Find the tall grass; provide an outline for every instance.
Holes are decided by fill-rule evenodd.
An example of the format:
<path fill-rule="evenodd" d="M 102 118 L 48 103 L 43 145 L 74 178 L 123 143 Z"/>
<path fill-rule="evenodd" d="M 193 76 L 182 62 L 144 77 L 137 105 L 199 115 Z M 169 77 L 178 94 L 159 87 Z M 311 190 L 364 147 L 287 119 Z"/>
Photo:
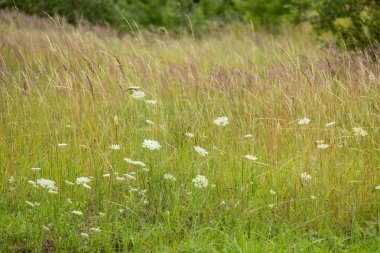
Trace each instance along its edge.
<path fill-rule="evenodd" d="M 0 26 L 0 181 L 0 241 L 2 252 L 28 251 L 145 252 L 253 252 L 366 250 L 373 252 L 379 249 L 379 192 L 375 187 L 380 185 L 379 166 L 380 160 L 379 129 L 380 105 L 379 66 L 364 55 L 349 54 L 332 49 L 319 49 L 305 30 L 288 30 L 276 37 L 264 34 L 255 34 L 251 27 L 230 28 L 195 41 L 191 36 L 174 39 L 169 36 L 148 35 L 137 32 L 132 36 L 121 38 L 100 32 L 55 25 L 21 16 L 15 20 L 2 13 L 4 22 Z M 36 181 L 41 178 L 56 181 L 58 194 L 52 194 L 41 187 L 36 188 L 27 180 Z M 157 100 L 155 106 L 134 98 L 130 86 L 140 86 L 147 100 Z M 210 181 L 205 189 L 196 188 L 191 180 L 202 174 Z M 142 147 L 144 139 L 158 140 L 162 147 L 158 150 L 149 150 Z M 145 163 L 149 171 L 123 161 L 125 157 Z M 218 127 L 212 121 L 221 116 L 227 116 L 230 124 Z M 75 183 L 78 177 L 90 177 L 89 189 Z M 205 148 L 209 154 L 204 158 L 194 150 L 194 146 Z M 369 135 L 354 135 L 354 127 L 362 127 Z M 330 146 L 326 149 L 317 149 L 319 139 Z M 171 173 L 177 181 L 164 180 L 164 173 Z M 312 121 L 306 125 L 297 124 L 305 116 Z M 258 157 L 256 162 L 243 157 L 248 153 Z M 311 181 L 300 177 L 303 172 L 311 176 Z M 121 145 L 119 150 L 110 149 L 113 144 Z M 69 144 L 64 148 L 58 147 L 59 142 Z M 189 132 L 194 134 L 194 139 L 184 135 Z M 325 124 L 333 121 L 337 122 L 328 128 Z M 76 215 L 71 211 L 81 211 L 83 215 Z M 136 178 L 131 180 L 126 173 Z M 99 232 L 90 229 L 99 228 Z"/>

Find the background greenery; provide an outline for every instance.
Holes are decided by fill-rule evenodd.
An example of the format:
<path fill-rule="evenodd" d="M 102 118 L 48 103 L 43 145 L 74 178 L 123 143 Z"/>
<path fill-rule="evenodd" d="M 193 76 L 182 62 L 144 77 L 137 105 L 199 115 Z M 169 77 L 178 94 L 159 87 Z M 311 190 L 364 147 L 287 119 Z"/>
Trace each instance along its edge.
<path fill-rule="evenodd" d="M 345 46 L 350 49 L 367 48 L 376 48 L 380 38 L 380 1 L 370 0 L 258 0 L 253 1 L 247 0 L 136 0 L 70 0 L 66 1 L 56 0 L 0 0 L 0 8 L 13 9 L 30 14 L 35 14 L 40 16 L 57 15 L 65 17 L 69 23 L 75 24 L 80 20 L 86 20 L 93 24 L 107 24 L 120 31 L 129 31 L 133 29 L 150 28 L 163 28 L 171 30 L 177 30 L 184 27 L 187 29 L 191 28 L 196 35 L 206 31 L 210 24 L 221 26 L 234 21 L 252 22 L 256 27 L 275 28 L 281 27 L 286 22 L 299 23 L 303 21 L 311 21 L 317 34 L 320 35 L 326 32 L 332 34 L 337 44 Z"/>

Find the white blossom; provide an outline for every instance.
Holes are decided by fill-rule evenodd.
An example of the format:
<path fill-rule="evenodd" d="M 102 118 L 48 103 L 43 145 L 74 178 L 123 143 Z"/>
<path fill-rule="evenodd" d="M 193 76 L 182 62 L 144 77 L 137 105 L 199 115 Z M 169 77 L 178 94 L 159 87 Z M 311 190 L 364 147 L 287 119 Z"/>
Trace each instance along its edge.
<path fill-rule="evenodd" d="M 110 146 L 111 149 L 116 150 L 120 150 L 120 146 L 115 144 L 114 144 Z"/>
<path fill-rule="evenodd" d="M 146 164 L 142 162 L 138 161 L 134 161 L 134 160 L 128 158 L 124 158 L 125 161 L 131 164 L 143 167 L 146 167 Z"/>
<path fill-rule="evenodd" d="M 195 187 L 200 188 L 206 188 L 208 185 L 208 181 L 206 177 L 202 175 L 197 175 L 193 180 L 192 178 L 192 183 L 193 183 Z"/>
<path fill-rule="evenodd" d="M 250 154 L 248 154 L 244 156 L 244 158 L 254 161 L 258 160 L 259 159 L 255 156 Z"/>
<path fill-rule="evenodd" d="M 336 122 L 334 121 L 328 123 L 327 124 L 326 122 L 325 127 L 329 127 L 334 125 Z"/>
<path fill-rule="evenodd" d="M 144 99 L 145 95 L 146 94 L 142 91 L 134 90 L 132 93 L 132 98 L 139 100 L 140 100 Z"/>
<path fill-rule="evenodd" d="M 225 116 L 221 117 L 219 117 L 213 121 L 213 123 L 219 126 L 226 126 L 228 123 L 228 118 Z"/>
<path fill-rule="evenodd" d="M 157 150 L 161 148 L 161 146 L 158 141 L 155 140 L 151 140 L 145 139 L 143 143 L 142 147 L 145 148 L 152 150 Z"/>
<path fill-rule="evenodd" d="M 80 216 L 84 213 L 83 212 L 75 210 L 70 213 Z"/>
<path fill-rule="evenodd" d="M 51 190 L 55 190 L 57 189 L 55 185 L 55 182 L 54 181 L 42 178 L 37 180 L 37 185 L 38 183 L 41 187 L 46 188 Z"/>
<path fill-rule="evenodd" d="M 176 181 L 176 179 L 172 174 L 166 173 L 164 175 L 164 179 L 170 181 L 174 181 L 172 182 Z"/>
<path fill-rule="evenodd" d="M 312 176 L 306 172 L 302 172 L 301 175 L 301 179 L 306 180 L 304 181 L 308 181 L 312 179 Z"/>
<path fill-rule="evenodd" d="M 199 146 L 194 146 L 194 150 L 199 154 L 202 156 L 204 156 L 204 157 L 208 155 L 208 152 L 203 148 Z"/>
<path fill-rule="evenodd" d="M 64 148 L 68 146 L 68 144 L 64 143 L 59 143 L 58 146 L 60 148 Z"/>
<path fill-rule="evenodd" d="M 359 127 L 355 127 L 354 129 L 353 127 L 354 135 L 358 136 L 362 136 L 363 137 L 369 134 L 368 133 L 368 132 L 363 129 L 364 128 Z"/>
<path fill-rule="evenodd" d="M 322 143 L 320 144 L 318 144 L 317 147 L 319 149 L 326 149 L 330 146 L 328 144 Z"/>
<path fill-rule="evenodd" d="M 304 118 L 299 120 L 298 123 L 300 125 L 306 125 L 310 123 L 312 121 L 306 117 Z"/>

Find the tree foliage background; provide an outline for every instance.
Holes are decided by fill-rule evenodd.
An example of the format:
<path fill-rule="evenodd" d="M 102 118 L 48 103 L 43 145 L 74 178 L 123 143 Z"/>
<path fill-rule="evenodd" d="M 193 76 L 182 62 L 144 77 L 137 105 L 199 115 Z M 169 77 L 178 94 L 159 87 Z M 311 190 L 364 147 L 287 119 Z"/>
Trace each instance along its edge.
<path fill-rule="evenodd" d="M 305 21 L 312 23 L 317 34 L 329 33 L 334 36 L 336 43 L 350 49 L 377 48 L 380 41 L 380 0 L 374 0 L 64 0 L 0 0 L 0 9 L 11 9 L 41 16 L 54 15 L 63 16 L 70 23 L 75 24 L 80 20 L 86 20 L 92 24 L 107 24 L 120 31 L 127 31 L 138 27 L 151 29 L 161 27 L 171 30 L 175 30 L 182 27 L 188 28 L 192 23 L 192 28 L 197 33 L 207 30 L 210 24 L 221 26 L 231 22 L 251 22 L 258 27 L 275 29 L 279 27 L 285 22 L 291 22 L 295 24 Z"/>

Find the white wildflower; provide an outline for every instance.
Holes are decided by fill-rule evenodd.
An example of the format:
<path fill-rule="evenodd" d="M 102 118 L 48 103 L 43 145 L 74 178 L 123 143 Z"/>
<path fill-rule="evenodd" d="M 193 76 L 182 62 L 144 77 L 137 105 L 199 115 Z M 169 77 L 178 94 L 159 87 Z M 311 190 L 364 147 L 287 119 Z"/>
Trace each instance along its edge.
<path fill-rule="evenodd" d="M 145 148 L 152 150 L 157 150 L 161 148 L 161 146 L 158 141 L 155 140 L 151 140 L 145 139 L 143 143 L 142 147 Z"/>
<path fill-rule="evenodd" d="M 194 138 L 195 135 L 193 133 L 187 132 L 186 131 L 185 136 L 186 136 L 190 138 Z"/>
<path fill-rule="evenodd" d="M 79 185 L 80 185 L 88 189 L 92 189 L 91 188 L 87 183 L 88 183 L 92 180 L 90 178 L 84 177 L 80 177 L 76 179 L 76 184 Z"/>
<path fill-rule="evenodd" d="M 377 187 L 376 185 L 375 190 L 380 190 L 380 185 L 378 186 Z"/>
<path fill-rule="evenodd" d="M 100 228 L 98 227 L 93 227 L 95 228 L 91 228 L 88 230 L 95 232 L 101 232 Z"/>
<path fill-rule="evenodd" d="M 35 204 L 31 202 L 27 201 L 25 201 L 26 204 L 32 207 L 35 207 Z"/>
<path fill-rule="evenodd" d="M 104 173 L 103 177 L 108 177 L 109 179 L 110 175 L 109 173 L 105 174 Z"/>
<path fill-rule="evenodd" d="M 248 154 L 244 156 L 244 158 L 254 161 L 258 160 L 259 159 L 255 156 L 250 154 Z"/>
<path fill-rule="evenodd" d="M 192 181 L 195 187 L 200 188 L 206 188 L 208 185 L 208 181 L 205 176 L 199 175 L 197 175 L 196 178 L 192 179 Z"/>
<path fill-rule="evenodd" d="M 114 144 L 110 146 L 111 149 L 116 150 L 120 150 L 120 146 L 115 144 Z"/>
<path fill-rule="evenodd" d="M 150 120 L 146 120 L 146 123 L 151 125 L 155 125 L 155 123 L 154 122 Z"/>
<path fill-rule="evenodd" d="M 137 179 L 133 176 L 129 174 L 124 174 L 125 177 L 131 180 L 135 180 Z"/>
<path fill-rule="evenodd" d="M 326 122 L 325 127 L 329 127 L 335 125 L 336 122 L 334 121 L 328 123 L 327 124 Z"/>
<path fill-rule="evenodd" d="M 64 148 L 68 146 L 68 144 L 64 143 L 59 143 L 58 146 L 60 148 Z"/>
<path fill-rule="evenodd" d="M 245 138 L 252 138 L 254 136 L 252 134 L 248 134 L 243 137 Z"/>
<path fill-rule="evenodd" d="M 49 189 L 48 192 L 50 194 L 58 194 L 58 191 L 51 189 Z"/>
<path fill-rule="evenodd" d="M 354 129 L 353 127 L 354 135 L 359 136 L 359 135 L 363 137 L 369 134 L 368 133 L 368 132 L 363 129 L 364 128 L 359 127 L 355 127 Z"/>
<path fill-rule="evenodd" d="M 116 180 L 121 181 L 125 181 L 125 179 L 126 178 L 117 176 L 116 179 Z"/>
<path fill-rule="evenodd" d="M 172 174 L 166 173 L 164 175 L 164 179 L 170 181 L 174 181 L 172 182 L 176 181 L 176 179 Z"/>
<path fill-rule="evenodd" d="M 82 235 L 80 236 L 87 238 L 89 237 L 89 234 L 84 232 L 83 232 L 79 234 Z"/>
<path fill-rule="evenodd" d="M 299 120 L 298 123 L 300 125 L 306 125 L 310 123 L 312 121 L 306 117 L 304 118 Z"/>
<path fill-rule="evenodd" d="M 145 103 L 148 105 L 156 105 L 157 103 L 157 101 L 155 100 L 145 100 Z"/>
<path fill-rule="evenodd" d="M 269 191 L 271 195 L 276 195 L 277 193 L 277 192 L 271 189 L 269 190 L 271 191 Z"/>
<path fill-rule="evenodd" d="M 75 210 L 70 213 L 80 216 L 84 213 L 83 212 Z"/>
<path fill-rule="evenodd" d="M 312 195 L 309 197 L 313 200 L 317 199 L 318 198 Z"/>
<path fill-rule="evenodd" d="M 219 126 L 226 126 L 228 123 L 228 118 L 224 116 L 223 117 L 219 117 L 213 121 L 213 123 Z"/>
<path fill-rule="evenodd" d="M 194 150 L 199 154 L 202 156 L 204 156 L 204 157 L 208 155 L 208 152 L 203 148 L 199 146 L 194 146 Z"/>
<path fill-rule="evenodd" d="M 132 98 L 140 100 L 144 99 L 145 95 L 146 94 L 142 91 L 134 90 L 132 93 Z"/>
<path fill-rule="evenodd" d="M 145 163 L 139 161 L 135 161 L 131 159 L 127 158 L 124 158 L 125 161 L 131 164 L 143 167 L 147 166 L 146 165 Z"/>
<path fill-rule="evenodd" d="M 46 188 L 52 190 L 56 190 L 57 188 L 56 189 L 55 183 L 54 181 L 42 178 L 37 180 L 37 185 L 38 183 L 41 187 Z"/>
<path fill-rule="evenodd" d="M 304 181 L 308 181 L 312 179 L 312 176 L 306 172 L 302 172 L 301 175 L 301 179 L 306 180 Z"/>
<path fill-rule="evenodd" d="M 319 149 L 326 149 L 330 146 L 328 144 L 322 143 L 320 144 L 318 144 L 317 147 Z"/>
<path fill-rule="evenodd" d="M 42 169 L 40 168 L 31 168 L 31 171 L 40 171 Z"/>

